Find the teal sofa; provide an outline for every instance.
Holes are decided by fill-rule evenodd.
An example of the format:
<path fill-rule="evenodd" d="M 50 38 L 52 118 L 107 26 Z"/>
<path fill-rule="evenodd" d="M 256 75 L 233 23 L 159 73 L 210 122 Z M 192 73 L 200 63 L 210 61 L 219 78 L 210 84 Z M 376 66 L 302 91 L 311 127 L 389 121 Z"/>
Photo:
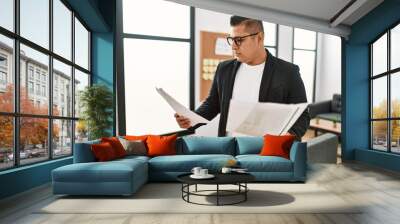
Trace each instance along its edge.
<path fill-rule="evenodd" d="M 74 163 L 52 170 L 52 185 L 54 194 L 81 195 L 132 195 L 142 186 L 148 182 L 176 181 L 176 177 L 181 174 L 190 172 L 193 167 L 199 166 L 208 169 L 212 172 L 219 172 L 228 160 L 236 160 L 242 168 L 247 168 L 249 172 L 255 176 L 257 182 L 306 182 L 306 143 L 294 142 L 290 152 L 290 159 L 273 156 L 258 156 L 263 145 L 263 137 L 206 137 L 187 136 L 177 139 L 176 144 L 177 155 L 152 157 L 140 156 L 128 156 L 121 159 L 105 162 L 96 162 L 90 148 L 91 144 L 100 142 L 94 141 L 75 144 Z"/>

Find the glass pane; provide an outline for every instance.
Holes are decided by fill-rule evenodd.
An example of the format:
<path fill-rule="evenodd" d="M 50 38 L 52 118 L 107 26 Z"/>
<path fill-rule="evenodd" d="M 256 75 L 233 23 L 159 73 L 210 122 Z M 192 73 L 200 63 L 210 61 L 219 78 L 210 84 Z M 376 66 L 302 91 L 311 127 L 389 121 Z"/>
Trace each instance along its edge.
<path fill-rule="evenodd" d="M 0 112 L 14 112 L 14 88 L 13 57 L 13 40 L 2 35 L 0 35 Z"/>
<path fill-rule="evenodd" d="M 277 25 L 273 23 L 265 22 L 263 22 L 264 30 L 264 45 L 267 46 L 276 46 L 276 35 Z"/>
<path fill-rule="evenodd" d="M 75 117 L 80 117 L 81 114 L 80 99 L 81 92 L 85 89 L 85 87 L 89 86 L 89 75 L 80 71 L 80 70 L 75 69 Z"/>
<path fill-rule="evenodd" d="M 372 57 L 373 63 L 372 65 L 373 69 L 373 75 L 376 75 L 387 71 L 387 34 L 385 34 L 374 43 L 372 47 L 373 49 Z"/>
<path fill-rule="evenodd" d="M 127 134 L 140 134 L 151 133 L 156 134 L 172 132 L 180 129 L 173 116 L 174 112 L 170 107 L 155 90 L 155 87 L 160 87 L 170 94 L 186 107 L 189 107 L 189 74 L 190 44 L 186 42 L 160 41 L 156 40 L 129 39 L 125 39 L 124 60 L 130 63 L 125 63 L 125 88 L 126 110 L 126 130 Z M 159 61 L 158 65 L 154 67 L 154 61 Z M 171 52 L 174 52 L 174 57 L 171 57 Z"/>
<path fill-rule="evenodd" d="M 394 69 L 400 67 L 400 24 L 391 30 L 391 69 Z"/>
<path fill-rule="evenodd" d="M 71 25 L 72 12 L 59 0 L 53 0 L 53 51 L 71 61 L 72 42 L 71 44 L 72 32 L 72 23 Z"/>
<path fill-rule="evenodd" d="M 53 115 L 65 117 L 72 117 L 72 83 L 71 66 L 65 64 L 59 61 L 54 59 L 53 62 Z"/>
<path fill-rule="evenodd" d="M 399 90 L 400 82 L 400 72 L 393 74 L 391 74 L 391 116 L 396 118 L 400 118 L 400 88 Z"/>
<path fill-rule="evenodd" d="M 52 134 L 53 140 L 53 157 L 58 157 L 72 154 L 72 121 L 70 120 L 53 120 L 53 136 Z"/>
<path fill-rule="evenodd" d="M 14 13 L 13 0 L 1 0 L 0 3 L 0 26 L 7 29 L 11 31 L 14 31 L 14 22 L 13 24 Z"/>
<path fill-rule="evenodd" d="M 48 64 L 49 58 L 48 56 L 37 51 L 22 44 L 21 43 L 21 47 L 20 72 L 20 107 L 21 113 L 30 114 L 37 114 L 44 115 L 48 114 L 49 99 L 48 88 L 49 83 L 48 78 Z"/>
<path fill-rule="evenodd" d="M 83 120 L 79 120 L 75 122 L 75 143 L 88 141 L 88 130 L 86 122 Z"/>
<path fill-rule="evenodd" d="M 385 151 L 387 151 L 387 121 L 373 121 L 372 124 L 372 133 L 373 149 Z"/>
<path fill-rule="evenodd" d="M 294 31 L 294 48 L 301 49 L 315 50 L 316 48 L 316 32 L 302 29 L 298 28 L 295 28 Z"/>
<path fill-rule="evenodd" d="M 89 33 L 79 20 L 75 17 L 75 63 L 86 69 L 89 69 Z"/>
<path fill-rule="evenodd" d="M 276 49 L 271 47 L 267 47 L 268 51 L 274 56 L 276 56 Z"/>
<path fill-rule="evenodd" d="M 151 0 L 141 1 L 139 5 L 137 1 L 127 0 L 123 0 L 123 23 L 124 33 L 130 33 L 146 35 L 164 36 L 169 37 L 186 38 L 190 38 L 190 7 L 188 6 L 162 0 Z"/>
<path fill-rule="evenodd" d="M 372 101 L 373 109 L 372 107 L 373 113 L 372 118 L 387 118 L 387 76 L 376 79 L 374 79 L 372 85 Z"/>
<path fill-rule="evenodd" d="M 21 117 L 20 120 L 20 163 L 23 164 L 33 163 L 38 161 L 45 160 L 49 158 L 48 147 L 48 119 L 41 118 Z"/>
<path fill-rule="evenodd" d="M 305 86 L 307 97 L 308 102 L 312 102 L 313 100 L 313 91 L 314 79 L 315 57 L 315 52 L 311 51 L 298 50 L 294 50 L 293 61 L 293 63 L 299 66 L 302 79 Z"/>
<path fill-rule="evenodd" d="M 13 148 L 13 118 L 9 116 L 0 116 L 0 166 L 0 170 L 5 168 L 12 167 L 14 163 Z"/>
<path fill-rule="evenodd" d="M 20 0 L 20 31 L 22 36 L 35 43 L 47 49 L 49 45 L 49 0 L 34 0 L 36 1 L 28 0 Z"/>
<path fill-rule="evenodd" d="M 391 121 L 391 151 L 393 152 L 400 153 L 400 120 L 395 120 Z"/>

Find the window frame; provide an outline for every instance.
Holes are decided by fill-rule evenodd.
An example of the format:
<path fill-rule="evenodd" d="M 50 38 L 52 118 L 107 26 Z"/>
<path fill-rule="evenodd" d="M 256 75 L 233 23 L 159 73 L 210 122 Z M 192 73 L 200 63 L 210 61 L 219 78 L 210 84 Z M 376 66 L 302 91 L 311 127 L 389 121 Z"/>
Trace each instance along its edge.
<path fill-rule="evenodd" d="M 315 41 L 315 50 L 306 49 L 300 48 L 295 48 L 294 44 L 295 40 L 295 28 L 297 28 L 299 27 L 292 27 L 292 54 L 291 59 L 293 64 L 294 62 L 294 54 L 295 50 L 306 51 L 310 52 L 314 52 L 314 65 L 313 84 L 313 88 L 312 101 L 309 103 L 313 103 L 315 102 L 316 94 L 316 77 L 317 63 L 318 45 L 318 38 L 319 32 L 314 31 L 316 36 Z M 300 29 L 302 29 L 302 28 L 298 28 Z"/>
<path fill-rule="evenodd" d="M 395 68 L 391 70 L 391 30 L 400 24 L 400 20 L 399 20 L 387 28 L 380 34 L 374 39 L 368 43 L 369 57 L 368 86 L 369 84 L 369 145 L 369 149 L 375 151 L 384 152 L 398 155 L 400 152 L 393 152 L 392 148 L 391 121 L 400 121 L 400 117 L 392 117 L 391 104 L 391 83 L 392 75 L 394 75 L 400 71 L 400 67 Z M 377 79 L 382 77 L 386 77 L 387 93 L 387 109 L 387 114 L 386 118 L 373 118 L 373 81 Z M 375 77 L 373 73 L 373 44 L 378 40 L 386 34 L 387 36 L 387 64 L 386 71 L 375 75 Z M 387 121 L 387 128 L 386 151 L 381 150 L 374 148 L 373 139 L 373 125 L 372 125 L 374 121 Z"/>
<path fill-rule="evenodd" d="M 48 49 L 27 39 L 20 35 L 20 0 L 13 0 L 14 19 L 13 23 L 14 32 L 0 26 L 0 34 L 13 40 L 13 64 L 11 69 L 14 81 L 13 104 L 13 112 L 4 112 L 0 111 L 0 116 L 8 117 L 12 117 L 13 121 L 13 166 L 0 168 L 0 172 L 41 163 L 53 160 L 57 160 L 73 156 L 75 139 L 75 130 L 76 122 L 80 118 L 75 116 L 75 108 L 71 107 L 72 113 L 70 116 L 53 116 L 53 58 L 67 65 L 71 66 L 71 83 L 75 83 L 75 69 L 76 69 L 88 75 L 89 79 L 88 85 L 91 86 L 93 81 L 92 73 L 91 48 L 91 44 L 92 31 L 89 27 L 79 15 L 69 4 L 66 0 L 59 0 L 67 9 L 71 11 L 71 16 L 70 20 L 72 28 L 71 33 L 71 59 L 67 59 L 53 51 L 53 31 L 54 33 L 53 24 L 54 19 L 53 16 L 53 0 L 48 0 L 49 4 L 49 45 Z M 48 81 L 45 88 L 48 93 L 44 92 L 48 98 L 47 104 L 49 109 L 46 115 L 21 113 L 20 108 L 20 63 L 21 65 L 20 48 L 21 44 L 48 56 Z M 48 156 L 37 162 L 21 164 L 20 153 L 20 118 L 42 118 L 47 119 L 48 127 L 47 144 Z M 72 125 L 71 142 L 71 153 L 67 155 L 57 156 L 53 156 L 54 148 L 52 143 L 53 139 L 53 121 L 58 120 L 66 120 L 71 121 Z M 88 32 L 88 70 L 75 63 L 75 18 L 81 23 Z M 42 82 L 41 75 L 36 83 L 36 69 L 33 70 L 33 80 L 30 76 L 30 67 L 28 63 L 27 66 L 26 81 L 32 80 L 34 84 Z M 75 89 L 73 84 L 71 87 L 73 96 L 75 96 Z M 72 106 L 75 102 L 75 97 L 72 97 Z M 37 95 L 42 97 L 42 94 Z"/>
<path fill-rule="evenodd" d="M 124 39 L 135 39 L 158 40 L 165 41 L 186 42 L 190 44 L 189 77 L 189 109 L 194 111 L 195 107 L 195 57 L 194 53 L 195 49 L 195 8 L 191 6 L 189 15 L 190 19 L 190 38 L 180 38 L 160 36 L 128 33 L 124 33 L 123 28 L 123 0 L 117 0 L 116 3 L 116 31 L 115 35 L 116 44 L 115 42 L 116 56 L 116 72 L 116 78 L 114 88 L 120 90 L 116 92 L 117 101 L 116 99 L 117 118 L 116 127 L 118 135 L 126 135 L 126 119 L 125 100 L 124 57 Z M 163 135 L 177 134 L 179 136 L 189 135 L 194 133 L 194 130 L 188 129 L 189 130 L 184 130 L 160 134 Z"/>

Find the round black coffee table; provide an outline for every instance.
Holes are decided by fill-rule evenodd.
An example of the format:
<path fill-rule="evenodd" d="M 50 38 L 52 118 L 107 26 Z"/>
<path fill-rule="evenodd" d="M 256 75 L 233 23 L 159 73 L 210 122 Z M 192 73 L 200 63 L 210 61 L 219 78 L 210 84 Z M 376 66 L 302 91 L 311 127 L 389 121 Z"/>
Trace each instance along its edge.
<path fill-rule="evenodd" d="M 218 173 L 213 174 L 215 177 L 211 179 L 194 179 L 190 177 L 191 173 L 186 174 L 178 175 L 177 180 L 182 183 L 181 192 L 182 190 L 182 199 L 187 202 L 190 203 L 202 205 L 217 205 L 217 206 L 238 204 L 247 200 L 247 193 L 249 190 L 246 184 L 255 180 L 255 178 L 253 175 L 246 173 L 230 173 L 226 174 Z M 194 202 L 190 200 L 190 196 L 216 197 L 216 204 L 205 204 Z M 239 200 L 229 203 L 221 203 L 221 197 L 231 197 L 234 196 L 240 196 Z M 196 185 L 216 185 L 216 190 L 198 190 Z M 234 185 L 238 186 L 237 190 L 228 190 L 220 189 L 220 185 Z M 194 191 L 190 191 L 190 186 L 194 186 L 192 185 L 196 186 Z M 215 192 L 215 194 L 205 194 L 210 192 Z"/>

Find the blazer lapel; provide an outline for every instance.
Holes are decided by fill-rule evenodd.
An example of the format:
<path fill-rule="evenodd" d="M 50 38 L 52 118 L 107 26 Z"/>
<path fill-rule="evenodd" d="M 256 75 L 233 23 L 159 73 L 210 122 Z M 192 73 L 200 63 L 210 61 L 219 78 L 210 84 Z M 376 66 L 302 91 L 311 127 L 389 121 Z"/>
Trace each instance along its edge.
<path fill-rule="evenodd" d="M 274 69 L 275 61 L 276 60 L 274 56 L 268 52 L 268 51 L 266 48 L 267 54 L 268 54 L 266 63 L 264 67 L 262 78 L 260 86 L 259 95 L 259 102 L 264 102 L 267 100 L 268 92 L 270 88 L 270 84 L 272 79 Z"/>

